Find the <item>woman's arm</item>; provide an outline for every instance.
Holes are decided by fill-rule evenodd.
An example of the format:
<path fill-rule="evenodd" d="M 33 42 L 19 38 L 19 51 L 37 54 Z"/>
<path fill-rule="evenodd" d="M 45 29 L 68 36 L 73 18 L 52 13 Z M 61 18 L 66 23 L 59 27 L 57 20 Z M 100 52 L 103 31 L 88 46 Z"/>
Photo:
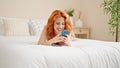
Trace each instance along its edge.
<path fill-rule="evenodd" d="M 74 32 L 72 30 L 71 32 L 66 39 L 66 37 L 60 37 L 60 34 L 57 35 L 53 38 L 49 40 L 47 39 L 47 35 L 46 26 L 45 26 L 39 39 L 38 44 L 38 45 L 42 44 L 40 45 L 52 45 L 54 43 L 60 42 L 64 42 L 66 46 L 70 46 L 70 41 L 71 37 L 75 37 Z"/>
<path fill-rule="evenodd" d="M 76 37 L 74 31 L 72 29 L 71 33 L 71 37 L 75 38 Z"/>
<path fill-rule="evenodd" d="M 45 26 L 39 39 L 38 44 L 38 45 L 42 44 L 40 45 L 51 45 L 51 43 L 47 41 L 47 35 L 46 37 L 47 32 L 46 34 L 47 30 L 46 32 L 46 26 Z"/>
<path fill-rule="evenodd" d="M 38 45 L 41 45 L 39 44 L 44 45 L 52 45 L 54 43 L 61 42 L 65 39 L 62 37 L 60 37 L 60 34 L 57 35 L 53 38 L 49 40 L 48 41 L 47 37 L 46 33 L 47 35 L 46 27 L 47 26 L 45 26 L 40 37 L 39 42 L 38 40 Z"/>

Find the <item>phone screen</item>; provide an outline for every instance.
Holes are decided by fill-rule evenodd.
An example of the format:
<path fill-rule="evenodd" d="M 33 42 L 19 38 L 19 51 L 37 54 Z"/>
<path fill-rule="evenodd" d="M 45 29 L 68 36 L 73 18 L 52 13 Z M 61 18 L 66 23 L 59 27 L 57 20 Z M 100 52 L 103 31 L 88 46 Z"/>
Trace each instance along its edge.
<path fill-rule="evenodd" d="M 67 36 L 69 32 L 69 30 L 63 30 L 61 34 L 61 36 L 67 37 Z"/>

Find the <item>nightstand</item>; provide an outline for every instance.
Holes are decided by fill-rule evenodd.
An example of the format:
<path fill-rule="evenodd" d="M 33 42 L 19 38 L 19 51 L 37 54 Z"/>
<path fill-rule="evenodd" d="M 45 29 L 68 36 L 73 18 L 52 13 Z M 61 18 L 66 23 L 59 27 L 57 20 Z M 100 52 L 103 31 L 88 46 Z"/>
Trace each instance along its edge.
<path fill-rule="evenodd" d="M 86 27 L 73 27 L 74 32 L 76 37 L 79 38 L 89 39 L 90 37 L 90 28 Z"/>

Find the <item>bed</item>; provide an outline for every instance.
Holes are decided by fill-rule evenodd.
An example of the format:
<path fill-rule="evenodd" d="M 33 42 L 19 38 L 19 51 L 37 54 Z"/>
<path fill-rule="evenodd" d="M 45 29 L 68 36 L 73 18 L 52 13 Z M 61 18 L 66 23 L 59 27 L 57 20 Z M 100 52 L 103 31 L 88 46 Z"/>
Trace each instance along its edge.
<path fill-rule="evenodd" d="M 120 43 L 118 42 L 112 42 L 96 40 L 88 39 L 82 39 L 76 38 L 72 40 L 71 41 L 71 45 L 70 47 L 64 46 L 49 46 L 37 45 L 37 40 L 38 42 L 39 37 L 37 33 L 34 34 L 36 35 L 28 35 L 28 33 L 24 33 L 24 37 L 23 34 L 19 34 L 15 32 L 9 32 L 4 34 L 3 36 L 1 32 L 0 39 L 0 68 L 120 68 Z M 23 24 L 18 24 L 20 25 L 18 27 L 21 25 L 21 28 Z M 17 27 L 14 27 L 15 30 L 14 31 L 17 29 Z M 21 31 L 23 30 L 21 29 L 20 29 Z M 33 34 L 32 31 L 31 34 Z M 27 31 L 22 31 L 25 32 Z M 11 29 L 10 31 L 12 31 Z M 21 36 L 18 36 L 19 35 Z"/>

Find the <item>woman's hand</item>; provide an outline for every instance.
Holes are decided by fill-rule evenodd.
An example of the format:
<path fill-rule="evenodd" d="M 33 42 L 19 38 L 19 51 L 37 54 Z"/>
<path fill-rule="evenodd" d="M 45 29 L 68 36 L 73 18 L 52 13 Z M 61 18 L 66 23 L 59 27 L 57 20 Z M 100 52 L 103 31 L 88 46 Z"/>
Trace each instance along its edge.
<path fill-rule="evenodd" d="M 68 36 L 66 37 L 65 37 L 64 41 L 63 41 L 66 46 L 70 46 L 70 40 Z"/>
<path fill-rule="evenodd" d="M 63 45 L 70 46 L 69 38 L 68 34 L 67 37 L 62 36 L 61 37 L 59 33 L 58 35 L 57 35 L 53 38 L 48 41 L 48 45 L 49 43 L 50 45 L 54 43 L 64 42 L 63 43 L 65 44 Z"/>
<path fill-rule="evenodd" d="M 62 43 L 63 42 L 65 46 L 70 46 L 70 36 L 68 35 L 65 36 L 67 37 L 61 36 L 62 37 L 63 37 Z"/>
<path fill-rule="evenodd" d="M 51 44 L 59 42 L 64 42 L 66 39 L 67 38 L 59 35 L 61 34 L 56 35 L 54 38 L 53 38 L 48 41 L 49 44 Z"/>

